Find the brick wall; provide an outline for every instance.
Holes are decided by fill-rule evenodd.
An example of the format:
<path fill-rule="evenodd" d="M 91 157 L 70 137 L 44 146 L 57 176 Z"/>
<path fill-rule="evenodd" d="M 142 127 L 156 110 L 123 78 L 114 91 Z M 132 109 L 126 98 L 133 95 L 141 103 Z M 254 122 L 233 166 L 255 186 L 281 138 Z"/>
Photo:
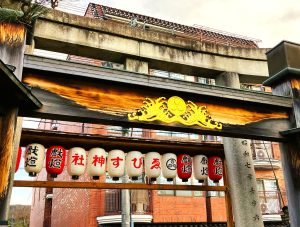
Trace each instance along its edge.
<path fill-rule="evenodd" d="M 30 217 L 30 227 L 43 227 L 44 220 L 45 202 L 46 189 L 44 188 L 33 188 L 32 197 L 32 201 Z M 38 180 L 45 180 L 47 176 L 47 174 L 45 168 L 43 168 L 41 172 L 38 174 L 37 179 Z"/>
<path fill-rule="evenodd" d="M 158 195 L 157 191 L 153 191 L 153 222 L 157 223 L 162 222 L 207 222 L 206 205 L 206 197 L 186 197 L 180 196 Z M 226 214 L 225 201 L 224 197 L 211 197 L 212 215 L 213 221 L 226 221 Z"/>

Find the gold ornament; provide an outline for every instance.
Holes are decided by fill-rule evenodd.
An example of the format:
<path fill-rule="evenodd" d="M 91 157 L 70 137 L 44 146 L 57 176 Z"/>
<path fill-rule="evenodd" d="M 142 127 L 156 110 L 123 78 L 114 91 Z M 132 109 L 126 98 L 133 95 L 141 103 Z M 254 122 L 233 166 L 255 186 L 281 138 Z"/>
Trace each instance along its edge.
<path fill-rule="evenodd" d="M 155 100 L 149 98 L 145 98 L 145 101 L 143 101 L 144 106 L 143 106 L 135 112 L 129 113 L 128 118 L 129 120 L 148 121 L 148 122 L 157 120 L 166 123 L 172 123 L 177 122 L 188 126 L 197 125 L 203 128 L 216 129 L 222 130 L 222 124 L 211 119 L 211 117 L 207 111 L 206 106 L 198 106 L 191 101 L 187 101 L 187 103 L 181 98 L 177 96 L 171 96 L 168 100 L 164 97 L 160 97 Z"/>

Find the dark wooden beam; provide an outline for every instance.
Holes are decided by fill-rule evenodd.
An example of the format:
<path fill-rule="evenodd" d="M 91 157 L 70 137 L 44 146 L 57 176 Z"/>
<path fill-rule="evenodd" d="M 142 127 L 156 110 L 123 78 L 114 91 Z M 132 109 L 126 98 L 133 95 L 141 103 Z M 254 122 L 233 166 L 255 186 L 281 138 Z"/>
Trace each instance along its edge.
<path fill-rule="evenodd" d="M 175 185 L 155 184 L 133 183 L 111 183 L 89 182 L 78 182 L 56 181 L 30 181 L 14 180 L 14 187 L 31 187 L 54 188 L 66 188 L 89 189 L 134 189 L 157 190 L 179 190 L 202 191 L 226 191 L 228 187 L 222 186 L 207 186 L 185 185 Z"/>
<path fill-rule="evenodd" d="M 24 82 L 32 87 L 32 92 L 43 102 L 43 108 L 32 111 L 22 111 L 23 116 L 92 123 L 116 125 L 127 127 L 134 127 L 203 134 L 218 135 L 232 137 L 278 141 L 285 141 L 285 138 L 278 132 L 288 130 L 290 126 L 289 121 L 289 113 L 292 107 L 290 97 L 277 96 L 268 94 L 188 82 L 111 69 L 105 69 L 98 67 L 63 61 L 33 59 L 28 64 L 23 77 Z M 160 97 L 166 97 L 166 100 L 173 96 L 179 96 L 186 102 L 191 101 L 199 107 L 206 107 L 213 120 L 223 124 L 222 130 L 218 130 L 194 125 L 187 126 L 176 122 L 166 123 L 159 121 L 146 121 L 129 120 L 127 114 L 134 112 L 142 107 L 146 97 L 155 100 Z"/>
<path fill-rule="evenodd" d="M 39 108 L 43 105 L 41 103 L 25 86 L 4 63 L 0 60 L 0 96 L 2 100 L 0 106 L 0 113 L 1 115 L 1 110 L 5 112 L 8 107 L 12 106 L 19 107 L 19 109 L 34 109 Z"/>

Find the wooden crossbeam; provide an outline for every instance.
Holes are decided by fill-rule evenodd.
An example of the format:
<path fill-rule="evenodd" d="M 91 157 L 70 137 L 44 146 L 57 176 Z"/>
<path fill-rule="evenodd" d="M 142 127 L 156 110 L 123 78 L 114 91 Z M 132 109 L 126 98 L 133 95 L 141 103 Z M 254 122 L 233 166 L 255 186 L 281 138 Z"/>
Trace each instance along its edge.
<path fill-rule="evenodd" d="M 202 191 L 226 191 L 229 189 L 225 186 L 209 186 L 187 185 L 173 185 L 155 184 L 133 183 L 111 183 L 89 182 L 79 182 L 57 181 L 30 181 L 14 180 L 14 187 L 31 187 L 54 188 L 66 188 L 89 189 L 135 189 L 158 190 L 179 190 Z"/>

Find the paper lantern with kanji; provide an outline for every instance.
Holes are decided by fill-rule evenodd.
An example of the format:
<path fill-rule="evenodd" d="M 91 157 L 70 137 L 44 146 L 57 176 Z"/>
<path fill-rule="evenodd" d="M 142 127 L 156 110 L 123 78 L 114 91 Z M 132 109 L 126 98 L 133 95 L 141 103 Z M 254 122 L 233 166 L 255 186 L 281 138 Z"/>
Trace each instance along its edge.
<path fill-rule="evenodd" d="M 69 175 L 71 175 L 73 180 L 75 180 L 79 179 L 80 176 L 84 174 L 86 167 L 86 152 L 83 148 L 79 147 L 73 147 L 75 148 L 71 148 L 68 152 L 67 163 L 67 171 Z"/>
<path fill-rule="evenodd" d="M 17 172 L 19 168 L 21 158 L 22 150 L 20 146 L 18 149 L 17 158 L 16 156 L 16 161 L 15 172 Z"/>
<path fill-rule="evenodd" d="M 172 181 L 175 177 L 176 179 L 177 169 L 177 157 L 175 154 L 171 153 L 165 153 L 167 154 L 163 154 L 162 157 L 161 162 L 162 174 L 167 180 L 168 181 Z"/>
<path fill-rule="evenodd" d="M 133 180 L 138 180 L 138 176 L 139 177 L 142 175 L 143 171 L 143 156 L 141 152 L 137 151 L 131 151 L 127 153 L 126 158 L 126 167 L 127 175 Z"/>
<path fill-rule="evenodd" d="M 208 158 L 208 175 L 211 180 L 215 183 L 218 183 L 221 178 L 222 180 L 223 170 L 222 163 L 222 159 L 219 157 L 213 156 Z"/>
<path fill-rule="evenodd" d="M 208 175 L 208 158 L 204 155 L 197 155 L 193 157 L 193 168 L 194 178 L 200 182 L 198 183 L 202 183 L 207 179 Z"/>
<path fill-rule="evenodd" d="M 112 178 L 115 181 L 119 180 L 120 177 L 124 176 L 125 170 L 125 155 L 123 151 L 121 150 L 113 150 L 108 153 L 107 164 L 107 171 L 108 173 Z"/>
<path fill-rule="evenodd" d="M 48 173 L 49 173 L 51 177 L 56 178 L 57 176 L 58 175 L 62 173 L 65 165 L 66 150 L 61 146 L 52 146 L 48 148 L 46 154 L 46 169 Z"/>
<path fill-rule="evenodd" d="M 160 176 L 161 172 L 161 156 L 159 153 L 155 152 L 150 152 L 145 155 L 145 175 L 152 181 L 154 181 Z"/>
<path fill-rule="evenodd" d="M 31 143 L 33 144 L 29 144 L 26 148 L 25 155 L 25 163 L 24 167 L 25 171 L 29 173 L 29 176 L 35 177 L 37 173 L 39 173 L 42 169 L 45 156 L 45 149 L 43 145 L 36 143 Z"/>
<path fill-rule="evenodd" d="M 100 148 L 93 148 L 88 151 L 87 167 L 87 173 L 93 180 L 97 180 L 105 173 L 106 165 L 106 154 L 104 149 Z"/>
<path fill-rule="evenodd" d="M 192 160 L 190 156 L 186 154 L 181 154 L 177 156 L 177 173 L 179 178 L 182 179 L 182 182 L 187 182 L 190 177 L 191 177 L 192 173 Z"/>

